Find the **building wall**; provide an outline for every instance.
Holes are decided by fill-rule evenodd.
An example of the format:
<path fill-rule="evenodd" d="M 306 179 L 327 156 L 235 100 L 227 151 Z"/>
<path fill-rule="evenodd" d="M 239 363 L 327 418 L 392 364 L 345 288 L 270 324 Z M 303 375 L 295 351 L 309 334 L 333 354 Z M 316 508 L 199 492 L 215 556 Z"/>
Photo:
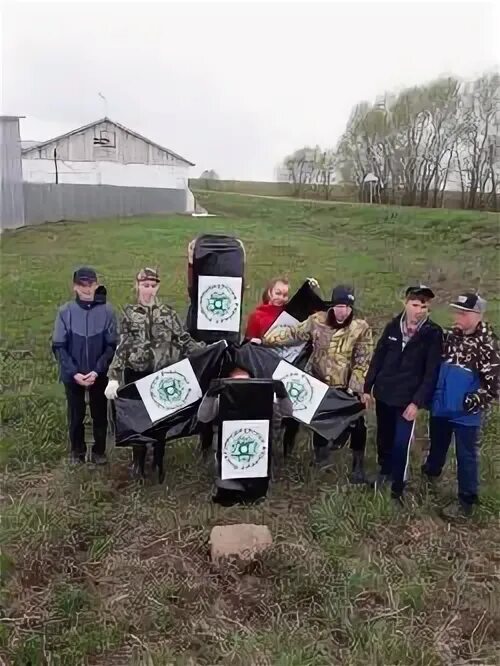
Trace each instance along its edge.
<path fill-rule="evenodd" d="M 57 160 L 58 184 L 67 184 L 111 185 L 118 186 L 155 188 L 188 189 L 189 167 L 185 164 L 143 164 L 131 163 L 123 164 L 106 161 L 69 161 Z M 23 156 L 22 166 L 24 182 L 56 184 L 56 167 L 54 159 L 31 159 Z"/>
<path fill-rule="evenodd" d="M 122 129 L 111 122 L 105 121 L 77 133 L 53 142 L 40 149 L 34 147 L 23 153 L 23 158 L 54 160 L 54 148 L 57 152 L 57 158 L 62 161 L 83 162 L 100 162 L 105 161 L 126 164 L 144 164 L 188 166 L 185 162 Z"/>
<path fill-rule="evenodd" d="M 0 117 L 0 232 L 4 229 L 21 227 L 25 224 L 21 158 L 21 150 L 19 126 L 19 119 L 15 117 Z"/>
<path fill-rule="evenodd" d="M 65 220 L 85 220 L 112 217 L 125 217 L 161 213 L 188 212 L 189 203 L 188 190 L 160 188 L 126 187 L 107 185 L 24 183 L 25 217 L 26 224 L 32 225 Z"/>

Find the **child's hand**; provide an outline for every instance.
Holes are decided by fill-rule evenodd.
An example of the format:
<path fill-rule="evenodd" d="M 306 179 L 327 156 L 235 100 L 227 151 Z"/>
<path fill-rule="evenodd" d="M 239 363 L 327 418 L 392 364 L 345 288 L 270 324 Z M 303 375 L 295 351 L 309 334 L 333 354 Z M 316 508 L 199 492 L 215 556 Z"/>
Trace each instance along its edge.
<path fill-rule="evenodd" d="M 87 385 L 86 380 L 86 376 L 81 373 L 76 373 L 73 378 L 75 382 L 81 386 L 86 387 Z"/>

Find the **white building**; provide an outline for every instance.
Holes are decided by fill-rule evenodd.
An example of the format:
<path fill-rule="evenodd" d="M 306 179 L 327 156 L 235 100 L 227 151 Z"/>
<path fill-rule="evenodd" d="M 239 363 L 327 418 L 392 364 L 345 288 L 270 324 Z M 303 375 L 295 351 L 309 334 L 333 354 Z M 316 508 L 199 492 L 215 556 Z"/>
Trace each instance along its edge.
<path fill-rule="evenodd" d="M 104 118 L 52 139 L 42 142 L 22 142 L 22 162 L 23 178 L 25 182 L 38 183 L 80 184 L 179 189 L 188 190 L 189 170 L 194 164 L 178 154 L 107 118 Z"/>

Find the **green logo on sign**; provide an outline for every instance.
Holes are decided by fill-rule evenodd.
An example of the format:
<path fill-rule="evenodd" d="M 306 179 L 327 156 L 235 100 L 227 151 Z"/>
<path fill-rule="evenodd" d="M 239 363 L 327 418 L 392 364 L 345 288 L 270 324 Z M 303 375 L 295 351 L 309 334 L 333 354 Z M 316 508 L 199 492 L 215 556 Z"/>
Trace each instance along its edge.
<path fill-rule="evenodd" d="M 174 410 L 182 408 L 186 403 L 188 397 L 191 392 L 191 389 L 187 380 L 181 373 L 174 371 L 164 370 L 155 378 L 150 387 L 150 394 L 154 402 L 163 409 Z"/>
<path fill-rule="evenodd" d="M 238 298 L 232 289 L 224 284 L 218 284 L 209 286 L 202 294 L 200 300 L 200 308 L 205 317 L 211 322 L 220 324 L 232 318 L 237 311 L 238 307 Z"/>
<path fill-rule="evenodd" d="M 298 373 L 293 372 L 281 379 L 286 389 L 293 406 L 293 411 L 302 411 L 308 408 L 313 396 L 313 389 L 311 384 L 306 376 Z"/>
<path fill-rule="evenodd" d="M 266 454 L 267 450 L 267 442 L 261 434 L 251 428 L 243 428 L 232 433 L 225 442 L 223 455 L 229 464 L 236 470 L 245 470 L 255 466 Z"/>

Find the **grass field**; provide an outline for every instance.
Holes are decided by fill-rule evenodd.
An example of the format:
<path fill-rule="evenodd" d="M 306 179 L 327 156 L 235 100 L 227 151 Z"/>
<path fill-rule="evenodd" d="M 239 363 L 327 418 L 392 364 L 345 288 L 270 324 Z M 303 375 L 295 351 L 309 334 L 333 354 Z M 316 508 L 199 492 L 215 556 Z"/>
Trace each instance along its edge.
<path fill-rule="evenodd" d="M 340 452 L 335 470 L 321 474 L 311 469 L 308 436 L 303 431 L 296 456 L 279 474 L 267 503 L 257 508 L 221 509 L 210 504 L 211 480 L 199 459 L 195 441 L 181 441 L 167 449 L 167 485 L 136 484 L 127 478 L 128 451 L 112 451 L 110 468 L 71 470 L 66 465 L 65 403 L 50 351 L 50 336 L 56 307 L 69 297 L 71 273 L 80 262 L 96 265 L 116 307 L 132 299 L 133 275 L 143 264 L 158 265 L 163 276 L 161 295 L 184 316 L 186 309 L 186 245 L 194 235 L 206 230 L 236 233 L 245 243 L 248 260 L 246 312 L 257 302 L 266 278 L 285 272 L 297 287 L 306 276 L 316 276 L 327 296 L 334 282 L 352 282 L 358 291 L 360 308 L 378 333 L 384 321 L 398 311 L 401 288 L 416 280 L 432 284 L 439 295 L 435 318 L 446 324 L 448 297 L 465 287 L 479 287 L 491 303 L 490 320 L 500 329 L 499 300 L 499 216 L 470 212 L 311 204 L 208 194 L 200 202 L 218 217 L 199 220 L 184 216 L 52 225 L 6 233 L 2 239 L 2 466 L 2 620 L 0 626 L 0 653 L 8 665 L 120 665 L 352 666 L 498 665 L 500 658 L 499 413 L 491 414 L 482 439 L 482 507 L 470 522 L 445 523 L 438 510 L 455 496 L 455 458 L 436 492 L 420 483 L 419 466 L 426 445 L 424 417 L 420 422 L 412 459 L 412 477 L 405 509 L 395 509 L 386 495 L 347 485 L 348 452 Z M 208 556 L 208 536 L 214 524 L 250 521 L 270 525 L 275 541 L 273 549 L 251 564 L 211 565 Z M 370 414 L 370 468 L 374 470 L 373 419 Z"/>

